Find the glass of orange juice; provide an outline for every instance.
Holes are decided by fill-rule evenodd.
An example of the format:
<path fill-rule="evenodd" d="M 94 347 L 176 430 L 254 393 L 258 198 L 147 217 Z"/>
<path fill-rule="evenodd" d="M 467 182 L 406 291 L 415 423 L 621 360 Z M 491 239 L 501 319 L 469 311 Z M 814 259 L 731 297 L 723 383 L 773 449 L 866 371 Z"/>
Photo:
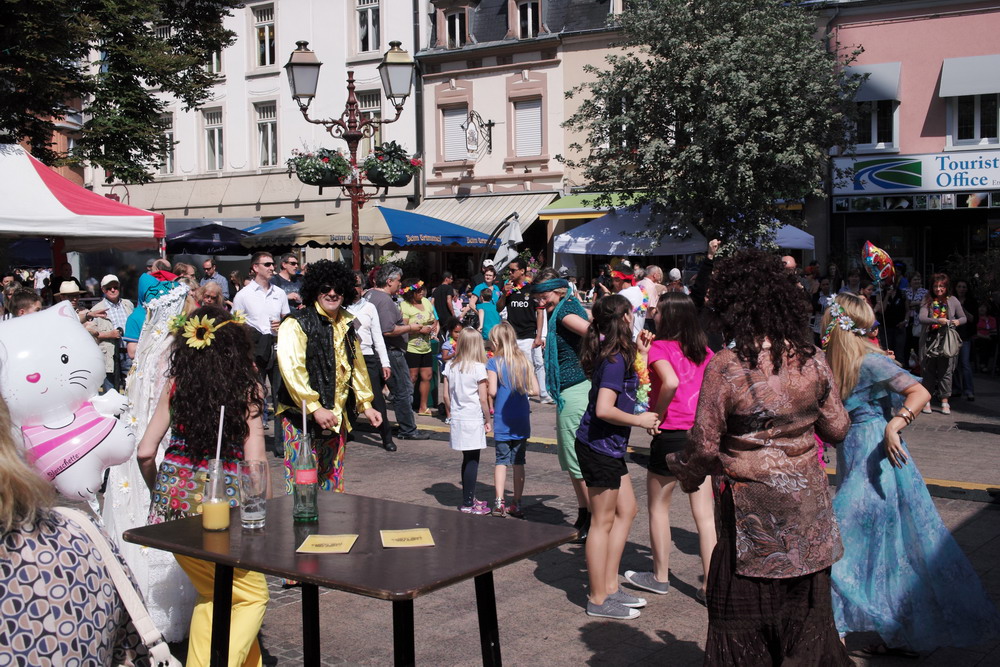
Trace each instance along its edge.
<path fill-rule="evenodd" d="M 210 459 L 208 463 L 208 468 L 202 504 L 202 511 L 203 529 L 211 531 L 224 531 L 229 529 L 230 521 L 230 504 L 226 496 L 225 475 L 221 459 Z"/>

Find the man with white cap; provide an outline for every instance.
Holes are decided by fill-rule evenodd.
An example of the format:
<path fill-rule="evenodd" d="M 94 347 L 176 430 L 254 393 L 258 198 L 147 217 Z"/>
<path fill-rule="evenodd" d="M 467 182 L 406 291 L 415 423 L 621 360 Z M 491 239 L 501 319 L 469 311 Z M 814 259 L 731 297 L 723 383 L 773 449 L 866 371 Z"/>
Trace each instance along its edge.
<path fill-rule="evenodd" d="M 495 270 L 495 265 L 493 260 L 489 258 L 485 258 L 482 263 L 480 272 L 471 277 L 469 283 L 471 285 L 478 285 L 484 282 L 487 269 Z"/>
<path fill-rule="evenodd" d="M 113 274 L 108 274 L 103 277 L 100 284 L 104 298 L 91 309 L 91 316 L 105 316 L 110 322 L 113 330 L 118 336 L 107 335 L 110 338 L 119 338 L 124 335 L 128 319 L 134 309 L 134 305 L 130 300 L 122 298 L 120 282 L 117 276 Z M 123 373 L 127 372 L 132 360 L 124 353 L 124 348 L 120 348 L 116 343 L 117 356 L 119 363 L 119 370 Z M 114 386 L 120 386 L 120 376 L 116 376 L 110 383 Z"/>

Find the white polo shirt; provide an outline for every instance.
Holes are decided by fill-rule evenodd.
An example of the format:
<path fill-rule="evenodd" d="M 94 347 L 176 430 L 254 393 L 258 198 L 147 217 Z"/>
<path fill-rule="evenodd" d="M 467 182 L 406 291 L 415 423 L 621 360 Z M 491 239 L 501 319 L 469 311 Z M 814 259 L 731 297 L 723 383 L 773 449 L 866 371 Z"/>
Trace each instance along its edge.
<path fill-rule="evenodd" d="M 242 312 L 246 315 L 248 324 L 262 334 L 272 334 L 270 320 L 280 320 L 291 312 L 286 293 L 281 289 L 269 284 L 265 289 L 255 281 L 251 281 L 248 285 L 240 289 L 233 301 L 233 310 Z"/>

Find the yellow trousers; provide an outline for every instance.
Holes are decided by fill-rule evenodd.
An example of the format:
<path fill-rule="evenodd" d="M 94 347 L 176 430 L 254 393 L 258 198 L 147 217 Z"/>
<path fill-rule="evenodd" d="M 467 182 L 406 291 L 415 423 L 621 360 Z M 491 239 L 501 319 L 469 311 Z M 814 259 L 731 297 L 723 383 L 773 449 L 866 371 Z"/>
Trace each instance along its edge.
<path fill-rule="evenodd" d="M 241 569 L 234 569 L 229 654 L 229 667 L 261 667 L 262 661 L 257 636 L 261 627 L 269 595 L 265 578 L 262 574 Z M 210 661 L 211 637 L 213 610 L 215 564 L 184 556 L 176 555 L 176 560 L 190 578 L 198 593 L 191 621 L 186 667 L 207 667 Z"/>

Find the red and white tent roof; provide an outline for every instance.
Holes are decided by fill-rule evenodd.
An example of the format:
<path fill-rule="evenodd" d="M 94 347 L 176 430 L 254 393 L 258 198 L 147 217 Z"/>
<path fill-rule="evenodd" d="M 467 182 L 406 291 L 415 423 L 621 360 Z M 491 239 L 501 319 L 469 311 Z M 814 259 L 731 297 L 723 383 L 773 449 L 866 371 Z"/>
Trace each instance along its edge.
<path fill-rule="evenodd" d="M 0 236 L 65 237 L 67 249 L 95 249 L 101 247 L 155 247 L 155 239 L 165 236 L 165 223 L 163 214 L 150 212 L 116 202 L 75 184 L 41 163 L 18 145 L 2 144 L 0 148 Z"/>

